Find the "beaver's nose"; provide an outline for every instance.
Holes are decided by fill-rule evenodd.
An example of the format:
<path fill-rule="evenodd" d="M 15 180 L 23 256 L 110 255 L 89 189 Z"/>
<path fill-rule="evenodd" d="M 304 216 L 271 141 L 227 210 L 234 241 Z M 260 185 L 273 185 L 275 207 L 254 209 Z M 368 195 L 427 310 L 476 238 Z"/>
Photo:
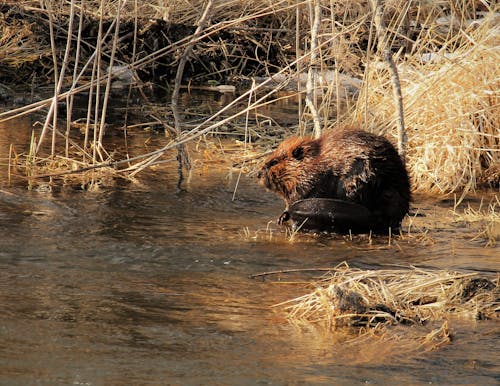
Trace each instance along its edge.
<path fill-rule="evenodd" d="M 264 174 L 264 170 L 262 169 L 260 169 L 257 174 L 257 178 L 260 179 L 262 178 Z"/>

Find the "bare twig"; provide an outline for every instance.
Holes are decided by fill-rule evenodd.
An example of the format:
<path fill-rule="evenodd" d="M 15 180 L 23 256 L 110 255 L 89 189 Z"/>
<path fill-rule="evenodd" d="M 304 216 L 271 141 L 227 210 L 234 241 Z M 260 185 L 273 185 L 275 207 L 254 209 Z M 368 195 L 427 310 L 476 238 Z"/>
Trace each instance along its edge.
<path fill-rule="evenodd" d="M 398 71 L 393 59 L 387 29 L 383 18 L 384 14 L 383 8 L 380 0 L 370 0 L 373 12 L 374 12 L 374 21 L 376 28 L 378 50 L 387 64 L 390 70 L 394 99 L 397 113 L 398 141 L 398 152 L 404 163 L 405 159 L 406 135 L 404 121 L 403 99 L 401 89 Z"/>
<path fill-rule="evenodd" d="M 310 11 L 314 11 L 313 25 L 311 32 L 310 57 L 306 87 L 306 96 L 305 100 L 313 118 L 314 126 L 314 137 L 319 138 L 321 134 L 321 126 L 319 117 L 315 102 L 316 102 L 314 95 L 317 77 L 317 69 L 318 65 L 317 61 L 318 53 L 318 32 L 321 20 L 321 9 L 319 0 L 311 0 L 309 4 Z"/>
<path fill-rule="evenodd" d="M 106 82 L 105 94 L 103 100 L 99 130 L 98 143 L 94 146 L 102 147 L 102 142 L 104 133 L 106 117 L 108 101 L 111 88 L 111 84 L 113 67 L 114 62 L 115 54 L 117 50 L 118 38 L 120 23 L 122 7 L 122 1 L 118 0 L 116 16 L 115 20 L 116 20 L 115 30 L 112 47 L 110 60 L 108 68 L 108 76 Z"/>
<path fill-rule="evenodd" d="M 253 279 L 254 278 L 273 275 L 282 274 L 294 273 L 301 272 L 330 272 L 335 270 L 336 269 L 331 267 L 329 268 L 305 268 L 289 269 L 263 272 L 249 275 L 249 278 Z"/>
<path fill-rule="evenodd" d="M 81 8 L 78 26 L 78 33 L 76 41 L 76 49 L 74 66 L 73 71 L 73 82 L 71 87 L 74 88 L 77 82 L 78 69 L 80 56 L 82 37 L 83 20 L 84 18 L 83 11 L 85 4 L 85 0 L 81 0 Z M 66 124 L 66 140 L 65 153 L 67 158 L 69 155 L 69 135 L 71 126 L 72 118 L 72 112 L 74 100 L 74 95 L 68 95 L 66 98 L 67 107 Z M 72 8 L 73 6 L 73 0 L 72 2 Z"/>
<path fill-rule="evenodd" d="M 176 136 L 180 135 L 182 131 L 181 124 L 181 118 L 178 109 L 178 101 L 185 65 L 191 53 L 195 43 L 202 33 L 206 25 L 209 21 L 213 1 L 209 0 L 206 5 L 204 10 L 198 22 L 198 26 L 191 39 L 186 46 L 183 54 L 179 62 L 177 70 L 174 89 L 171 100 L 172 109 L 174 117 Z M 180 144 L 177 148 L 178 152 L 177 158 L 179 163 L 178 170 L 178 179 L 177 188 L 181 191 L 184 178 L 183 173 L 183 167 L 189 172 L 191 169 L 190 159 L 184 144 Z"/>
<path fill-rule="evenodd" d="M 39 150 L 42 142 L 48 130 L 50 120 L 53 119 L 52 128 L 53 132 L 52 141 L 52 152 L 51 150 L 52 157 L 55 153 L 55 134 L 57 118 L 57 109 L 58 97 L 62 87 L 65 71 L 67 67 L 72 37 L 72 30 L 74 15 L 74 3 L 71 1 L 71 9 L 68 30 L 67 43 L 64 57 L 60 72 L 58 75 L 56 46 L 53 28 L 53 14 L 50 2 L 46 3 L 48 10 L 50 35 L 53 59 L 54 67 L 54 94 L 50 108 L 46 118 L 38 144 L 35 150 L 35 155 Z"/>

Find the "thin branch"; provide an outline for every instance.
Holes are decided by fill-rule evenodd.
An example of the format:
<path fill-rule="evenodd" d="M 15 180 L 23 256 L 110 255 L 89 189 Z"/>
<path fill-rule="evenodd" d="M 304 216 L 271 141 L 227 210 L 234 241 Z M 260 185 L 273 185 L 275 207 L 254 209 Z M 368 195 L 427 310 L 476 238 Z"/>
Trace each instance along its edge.
<path fill-rule="evenodd" d="M 172 94 L 171 103 L 174 120 L 175 135 L 179 136 L 183 130 L 181 129 L 182 121 L 178 109 L 178 101 L 185 65 L 187 62 L 195 44 L 197 42 L 210 18 L 213 1 L 209 0 L 206 5 L 204 10 L 198 22 L 198 26 L 185 48 L 177 69 L 174 90 Z M 178 168 L 178 181 L 177 186 L 178 190 L 182 190 L 182 184 L 184 179 L 183 168 L 187 169 L 188 173 L 191 169 L 191 163 L 185 145 L 181 144 L 177 147 L 178 153 L 177 159 L 179 163 Z"/>
<path fill-rule="evenodd" d="M 303 272 L 315 272 L 319 271 L 321 272 L 328 271 L 326 272 L 334 271 L 339 267 L 331 267 L 329 268 L 305 268 L 289 269 L 273 271 L 269 271 L 250 275 L 249 276 L 251 279 L 259 277 L 273 275 L 290 273 Z"/>
<path fill-rule="evenodd" d="M 112 74 L 115 56 L 117 49 L 122 7 L 122 3 L 121 0 L 118 0 L 116 18 L 115 32 L 114 33 L 110 59 L 108 69 L 108 76 L 106 82 L 105 94 L 104 95 L 99 129 L 98 142 L 95 146 L 102 147 L 102 142 L 104 134 L 107 109 L 111 87 Z"/>
<path fill-rule="evenodd" d="M 390 48 L 389 37 L 384 20 L 384 11 L 380 0 L 370 0 L 373 12 L 374 12 L 374 23 L 376 27 L 377 41 L 377 47 L 388 67 L 391 74 L 391 79 L 395 105 L 397 113 L 398 141 L 398 151 L 403 163 L 405 160 L 405 149 L 407 140 L 404 122 L 404 116 L 403 99 L 398 71 L 393 59 L 392 53 Z"/>
<path fill-rule="evenodd" d="M 314 126 L 314 137 L 319 138 L 321 134 L 321 126 L 318 113 L 313 96 L 317 79 L 317 67 L 318 45 L 318 31 L 320 27 L 321 17 L 321 9 L 319 0 L 312 0 L 309 4 L 310 10 L 314 9 L 314 16 L 311 34 L 310 57 L 306 87 L 306 96 L 305 100 L 313 118 Z"/>
<path fill-rule="evenodd" d="M 201 16 L 198 22 L 198 27 L 185 47 L 183 54 L 179 61 L 176 75 L 174 88 L 171 99 L 172 108 L 174 117 L 175 127 L 177 134 L 180 134 L 181 130 L 181 119 L 178 110 L 178 101 L 185 65 L 187 62 L 194 46 L 208 22 L 213 1 L 209 0 L 202 15 Z"/>

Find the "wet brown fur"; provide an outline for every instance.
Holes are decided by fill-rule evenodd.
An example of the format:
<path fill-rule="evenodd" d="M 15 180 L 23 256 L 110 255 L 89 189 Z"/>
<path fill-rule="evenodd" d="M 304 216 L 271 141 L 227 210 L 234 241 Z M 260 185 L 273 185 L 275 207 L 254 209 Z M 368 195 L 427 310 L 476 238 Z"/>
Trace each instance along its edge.
<path fill-rule="evenodd" d="M 287 207 L 297 200 L 309 198 L 333 198 L 355 202 L 366 207 L 379 218 L 380 227 L 398 227 L 403 217 L 408 213 L 410 198 L 410 184 L 406 169 L 393 145 L 385 138 L 361 130 L 343 129 L 327 133 L 318 139 L 307 137 L 291 137 L 282 142 L 278 147 L 266 160 L 258 175 L 261 182 L 265 187 L 281 196 L 285 201 Z"/>

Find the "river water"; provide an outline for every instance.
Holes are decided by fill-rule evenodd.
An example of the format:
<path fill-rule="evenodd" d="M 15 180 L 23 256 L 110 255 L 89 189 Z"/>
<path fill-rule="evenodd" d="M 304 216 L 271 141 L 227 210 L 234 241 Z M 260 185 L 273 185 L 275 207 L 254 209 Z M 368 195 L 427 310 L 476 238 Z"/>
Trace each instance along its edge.
<path fill-rule="evenodd" d="M 372 269 L 416 265 L 456 270 L 477 271 L 494 276 L 500 269 L 499 247 L 484 247 L 486 240 L 475 237 L 481 229 L 454 219 L 451 214 L 453 202 L 416 195 L 412 211 L 425 216 L 415 217 L 416 237 L 376 238 L 370 243 L 364 238 L 297 236 L 292 242 L 273 221 L 282 209 L 282 202 L 256 184 L 256 179 L 242 175 L 233 199 L 237 177 L 225 165 L 208 159 L 202 151 L 193 151 L 197 166 L 187 192 L 175 192 L 175 165 L 164 165 L 144 173 L 137 183 L 118 182 L 97 192 L 68 188 L 55 191 L 26 189 L 26 183 L 8 183 L 6 161 L 11 142 L 20 150 L 30 141 L 31 121 L 27 119 L 0 124 L 0 335 L 0 385 L 155 385 L 164 384 L 181 385 L 330 384 L 341 385 L 364 384 L 443 384 L 498 385 L 500 381 L 499 326 L 497 321 L 451 320 L 452 342 L 435 351 L 405 351 L 403 339 L 419 327 L 405 326 L 398 341 L 382 341 L 375 336 L 358 344 L 314 328 L 299 327 L 288 322 L 282 309 L 270 306 L 309 292 L 310 288 L 278 282 L 274 275 L 264 280 L 248 278 L 251 274 L 285 269 L 333 267 L 344 261 L 353 266 Z M 161 134 L 139 133 L 130 136 L 139 153 L 147 142 L 150 150 L 164 142 Z M 459 211 L 467 205 L 479 206 L 478 197 L 464 201 Z M 312 274 L 303 273 L 292 279 L 310 279 Z"/>

